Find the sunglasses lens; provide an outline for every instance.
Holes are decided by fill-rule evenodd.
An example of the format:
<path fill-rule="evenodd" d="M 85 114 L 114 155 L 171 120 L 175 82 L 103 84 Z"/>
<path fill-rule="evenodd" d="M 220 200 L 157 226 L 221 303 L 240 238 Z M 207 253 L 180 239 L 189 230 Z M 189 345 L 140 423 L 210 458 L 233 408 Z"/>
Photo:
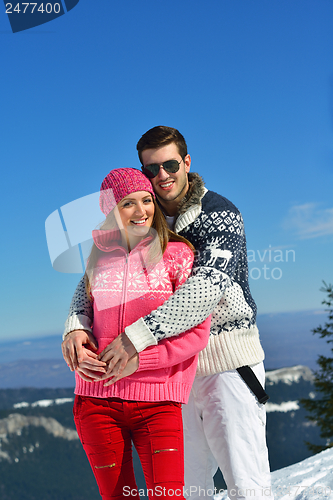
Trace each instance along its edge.
<path fill-rule="evenodd" d="M 172 173 L 176 173 L 179 169 L 179 162 L 176 160 L 170 160 L 163 163 L 163 169 L 167 172 Z"/>
<path fill-rule="evenodd" d="M 151 179 L 155 177 L 158 173 L 160 168 L 158 164 L 152 164 L 145 167 L 144 166 L 142 170 L 145 176 Z"/>

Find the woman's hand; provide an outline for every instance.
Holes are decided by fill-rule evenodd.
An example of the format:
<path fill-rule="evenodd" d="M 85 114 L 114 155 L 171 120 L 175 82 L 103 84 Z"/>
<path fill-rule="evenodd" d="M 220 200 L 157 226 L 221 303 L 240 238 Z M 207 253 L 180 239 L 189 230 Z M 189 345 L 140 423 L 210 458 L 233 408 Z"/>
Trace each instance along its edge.
<path fill-rule="evenodd" d="M 97 361 L 98 355 L 94 352 L 96 352 L 98 348 L 97 343 L 94 337 L 91 333 L 84 330 L 75 330 L 67 334 L 61 346 L 64 359 L 72 372 L 77 369 L 81 361 L 85 360 L 84 349 L 83 345 L 88 345 L 93 352 L 92 353 Z"/>
<path fill-rule="evenodd" d="M 110 378 L 111 375 L 111 379 L 108 382 L 104 384 L 104 387 L 106 387 L 113 384 L 119 380 L 130 375 L 131 375 L 138 369 L 139 365 L 139 354 L 137 353 L 130 359 L 129 359 L 125 367 L 120 374 L 113 376 L 108 373 L 108 369 L 105 375 L 101 376 L 98 380 L 106 380 Z"/>
<path fill-rule="evenodd" d="M 97 381 L 102 379 L 102 376 L 106 374 L 106 363 L 102 362 L 98 360 L 95 353 L 84 347 L 83 348 L 83 358 L 76 369 L 76 371 L 84 381 L 91 382 Z"/>
<path fill-rule="evenodd" d="M 129 339 L 125 333 L 121 333 L 99 354 L 98 358 L 102 361 L 106 362 L 108 366 L 107 373 L 109 376 L 113 376 L 120 375 L 125 368 L 128 362 L 137 352 L 133 344 Z"/>

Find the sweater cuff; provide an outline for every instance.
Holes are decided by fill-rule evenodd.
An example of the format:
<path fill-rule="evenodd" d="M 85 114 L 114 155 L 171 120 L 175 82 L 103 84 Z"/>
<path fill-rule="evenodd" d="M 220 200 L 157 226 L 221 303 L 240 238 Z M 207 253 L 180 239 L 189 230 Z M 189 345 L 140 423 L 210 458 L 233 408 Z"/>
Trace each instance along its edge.
<path fill-rule="evenodd" d="M 159 366 L 159 358 L 158 354 L 157 349 L 146 349 L 139 353 L 139 367 L 137 371 L 149 370 L 153 370 L 158 368 Z"/>
<path fill-rule="evenodd" d="M 72 316 L 71 316 L 66 320 L 64 333 L 63 334 L 63 340 L 65 339 L 66 335 L 72 331 L 77 330 L 84 330 L 89 332 L 92 333 L 91 323 L 91 319 L 88 317 L 84 315 L 74 315 Z"/>
<path fill-rule="evenodd" d="M 143 318 L 138 318 L 140 319 L 125 328 L 125 333 L 133 344 L 136 349 L 138 353 L 142 351 L 147 347 L 151 345 L 157 345 L 157 342 L 154 336 L 144 322 Z"/>

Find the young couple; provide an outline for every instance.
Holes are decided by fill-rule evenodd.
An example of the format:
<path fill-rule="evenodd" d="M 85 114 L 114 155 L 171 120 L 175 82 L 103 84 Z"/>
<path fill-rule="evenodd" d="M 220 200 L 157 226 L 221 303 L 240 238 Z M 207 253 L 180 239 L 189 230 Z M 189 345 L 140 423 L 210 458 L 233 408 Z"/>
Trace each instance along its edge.
<path fill-rule="evenodd" d="M 264 385 L 263 353 L 256 324 L 256 307 L 249 289 L 245 233 L 241 213 L 227 198 L 206 189 L 200 176 L 190 172 L 191 161 L 184 138 L 175 128 L 157 126 L 145 133 L 136 145 L 143 170 L 127 169 L 112 170 L 101 184 L 100 207 L 106 217 L 104 225 L 93 233 L 94 243 L 86 271 L 73 297 L 62 346 L 64 357 L 70 368 L 76 372 L 74 415 L 79 435 L 95 475 L 103 499 L 122 498 L 126 487 L 136 488 L 132 465 L 131 446 L 132 440 L 138 452 L 151 496 L 182 497 L 183 475 L 183 429 L 185 454 L 185 491 L 193 498 L 210 498 L 213 487 L 213 477 L 219 465 L 227 484 L 229 497 L 259 499 L 270 490 L 270 476 L 265 434 L 265 409 L 237 371 L 246 369 Z M 183 406 L 183 428 L 181 420 L 181 402 Z"/>

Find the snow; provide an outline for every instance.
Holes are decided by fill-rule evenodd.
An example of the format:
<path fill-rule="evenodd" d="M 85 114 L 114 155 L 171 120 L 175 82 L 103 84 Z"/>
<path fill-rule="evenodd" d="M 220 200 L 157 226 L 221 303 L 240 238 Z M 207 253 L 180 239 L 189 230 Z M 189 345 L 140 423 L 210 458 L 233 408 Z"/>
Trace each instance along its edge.
<path fill-rule="evenodd" d="M 50 406 L 54 404 L 58 405 L 67 403 L 72 402 L 73 402 L 74 398 L 58 398 L 54 400 L 53 399 L 49 399 L 41 400 L 31 403 L 31 407 L 46 407 Z M 30 404 L 26 402 L 21 402 L 13 405 L 13 407 L 17 409 L 20 408 L 25 408 L 30 406 Z"/>
<path fill-rule="evenodd" d="M 301 462 L 279 470 L 272 473 L 272 491 L 276 500 L 333 500 L 333 447 L 313 456 Z M 215 500 L 227 500 L 227 492 L 213 496 Z M 269 494 L 263 490 L 263 499 Z"/>
<path fill-rule="evenodd" d="M 306 381 L 312 381 L 314 377 L 312 371 L 308 367 L 301 365 L 291 367 L 278 369 L 279 370 L 267 371 L 266 374 L 266 384 L 271 385 L 279 382 L 283 382 L 287 384 L 287 385 L 291 385 L 292 383 L 297 382 L 302 378 Z"/>
<path fill-rule="evenodd" d="M 266 408 L 266 412 L 284 412 L 294 411 L 299 409 L 299 406 L 298 401 L 289 401 L 287 402 L 283 402 L 280 404 L 276 404 L 267 402 L 265 406 Z"/>
<path fill-rule="evenodd" d="M 333 449 L 328 449 L 301 462 L 272 473 L 272 488 L 276 498 L 287 500 L 321 500 L 333 498 Z"/>
<path fill-rule="evenodd" d="M 30 405 L 33 407 L 39 406 L 40 407 L 46 407 L 51 406 L 54 402 L 55 401 L 51 399 L 48 399 L 44 400 L 40 400 L 33 403 Z"/>
<path fill-rule="evenodd" d="M 25 402 L 20 402 L 22 403 L 17 403 L 12 406 L 17 409 L 20 408 L 24 408 L 29 407 L 29 403 Z"/>
<path fill-rule="evenodd" d="M 72 402 L 75 400 L 72 398 L 58 398 L 56 399 L 55 400 L 55 404 L 59 405 L 62 404 Z"/>

